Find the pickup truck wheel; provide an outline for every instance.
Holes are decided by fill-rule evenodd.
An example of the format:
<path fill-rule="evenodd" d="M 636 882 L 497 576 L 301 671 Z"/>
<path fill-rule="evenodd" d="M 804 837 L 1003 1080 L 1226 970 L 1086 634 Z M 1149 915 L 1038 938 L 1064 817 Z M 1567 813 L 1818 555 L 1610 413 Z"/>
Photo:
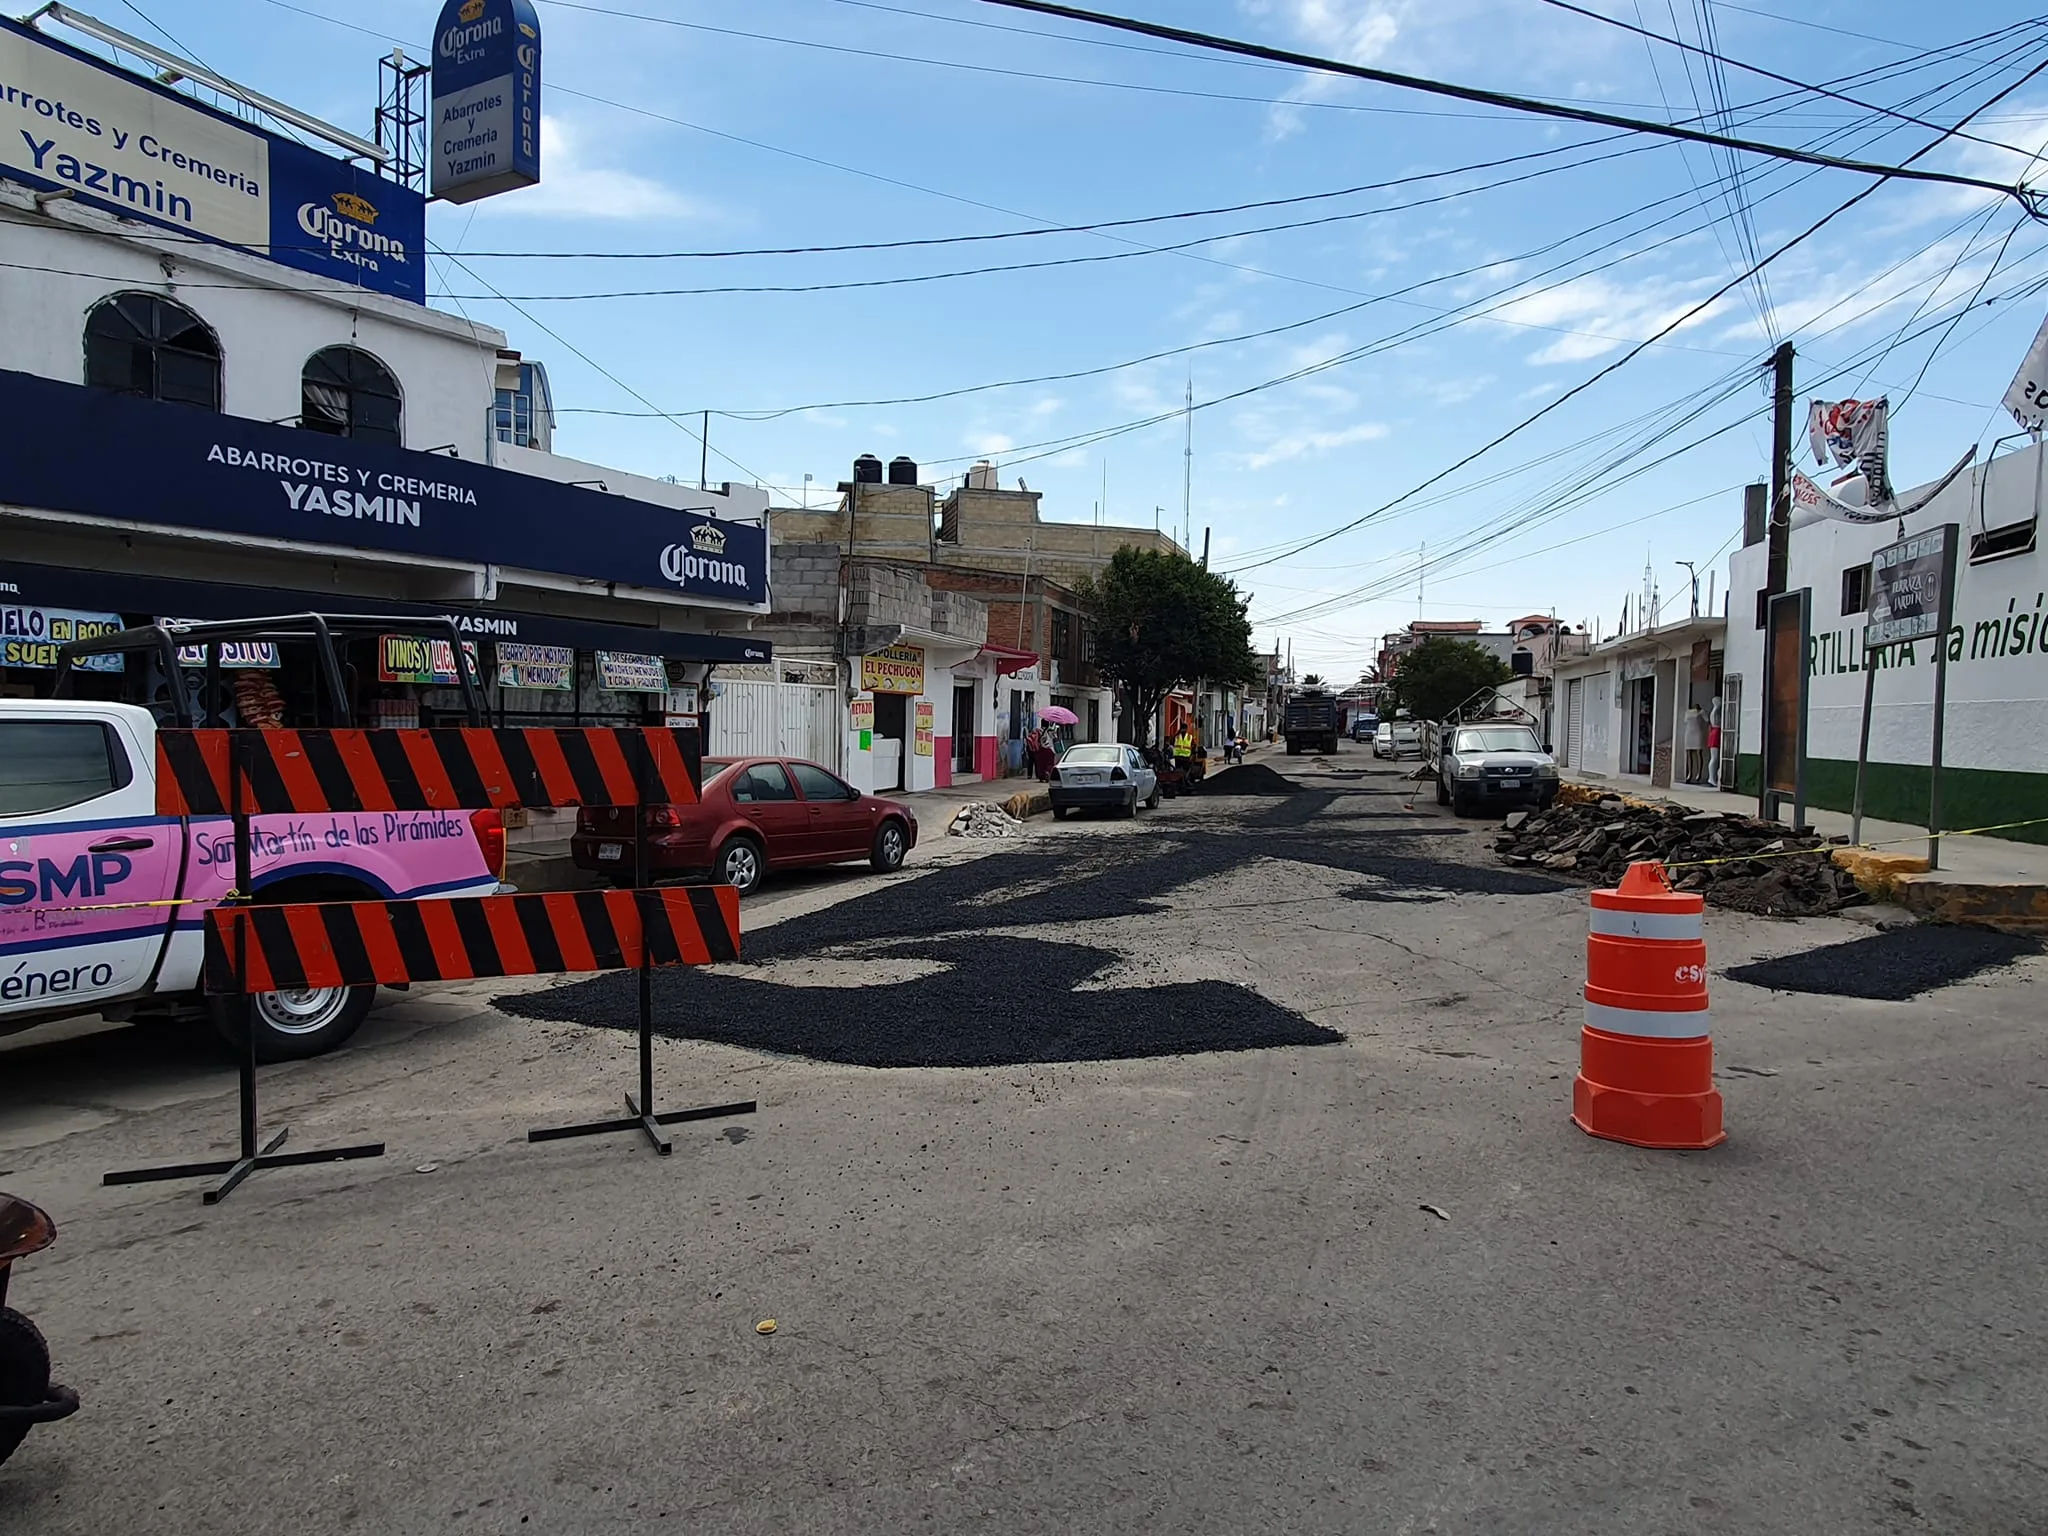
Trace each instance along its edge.
<path fill-rule="evenodd" d="M 1453 789 L 1450 795 L 1450 802 L 1454 816 L 1465 817 L 1473 813 L 1469 797 Z"/>
<path fill-rule="evenodd" d="M 48 1400 L 51 1364 L 47 1347 L 38 1329 L 20 1312 L 0 1307 L 0 1405 L 31 1408 Z M 0 1420 L 0 1462 L 4 1462 L 20 1444 L 31 1426 L 28 1422 Z"/>
<path fill-rule="evenodd" d="M 354 1035 L 375 1002 L 375 986 L 303 989 L 256 995 L 252 1000 L 257 1034 L 256 1049 L 258 1061 L 268 1063 L 311 1058 L 338 1048 Z M 216 1029 L 233 1050 L 242 1050 L 245 1041 L 243 1016 L 239 999 L 215 996 L 208 998 L 208 1010 Z"/>
<path fill-rule="evenodd" d="M 1452 804 L 1452 797 L 1441 775 L 1439 775 L 1436 784 L 1436 803 L 1440 806 L 1446 806 Z"/>

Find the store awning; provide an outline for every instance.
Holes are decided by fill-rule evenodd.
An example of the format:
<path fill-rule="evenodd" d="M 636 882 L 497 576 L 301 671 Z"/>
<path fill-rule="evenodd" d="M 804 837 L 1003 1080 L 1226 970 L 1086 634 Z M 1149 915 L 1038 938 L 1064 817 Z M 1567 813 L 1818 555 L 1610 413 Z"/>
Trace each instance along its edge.
<path fill-rule="evenodd" d="M 143 616 L 209 620 L 314 612 L 391 615 L 395 618 L 453 617 L 460 629 L 479 638 L 660 656 L 681 661 L 758 664 L 772 661 L 772 643 L 748 634 L 703 634 L 515 611 L 492 606 L 438 605 L 364 597 L 330 591 L 319 593 L 71 569 L 0 560 L 0 603 L 54 606 Z"/>
<path fill-rule="evenodd" d="M 1037 665 L 1040 657 L 1034 652 L 985 642 L 978 654 L 985 657 L 992 657 L 997 661 L 997 676 L 1008 675 Z"/>

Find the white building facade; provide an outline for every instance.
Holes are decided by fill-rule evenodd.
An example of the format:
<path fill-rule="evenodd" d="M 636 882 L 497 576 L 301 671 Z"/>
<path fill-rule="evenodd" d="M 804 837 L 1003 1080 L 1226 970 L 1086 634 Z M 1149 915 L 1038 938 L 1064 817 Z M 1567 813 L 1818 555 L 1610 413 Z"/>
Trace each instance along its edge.
<path fill-rule="evenodd" d="M 2044 469 L 2041 446 L 2034 444 L 1974 468 L 1904 522 L 1909 535 L 1955 523 L 1959 530 L 1954 619 L 1945 639 L 1897 645 L 1871 654 L 1869 675 L 1861 642 L 1870 600 L 1869 564 L 1873 552 L 1898 540 L 1898 523 L 1856 524 L 1795 512 L 1789 540 L 1788 591 L 1808 593 L 1809 633 L 1802 664 L 1806 803 L 1833 811 L 1851 809 L 1866 677 L 1874 687 L 1865 808 L 1875 818 L 1923 826 L 1927 818 L 1936 656 L 1945 653 L 1948 669 L 1942 794 L 1944 827 L 1989 827 L 2048 818 L 2048 566 L 2036 542 Z M 1761 790 L 1765 640 L 1755 596 L 1765 586 L 1767 546 L 1757 541 L 1731 558 L 1727 666 L 1731 686 L 1740 690 L 1739 786 L 1748 795 Z M 2048 843 L 2048 825 L 2009 827 L 1999 835 Z"/>

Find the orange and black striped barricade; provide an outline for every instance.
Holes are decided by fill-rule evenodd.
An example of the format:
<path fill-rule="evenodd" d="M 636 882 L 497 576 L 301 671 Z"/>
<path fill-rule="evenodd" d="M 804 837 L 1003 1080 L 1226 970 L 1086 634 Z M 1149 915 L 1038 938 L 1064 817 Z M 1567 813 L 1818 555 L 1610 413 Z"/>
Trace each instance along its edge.
<path fill-rule="evenodd" d="M 1572 1120 L 1590 1135 L 1648 1148 L 1700 1150 L 1725 1141 L 1722 1098 L 1713 1083 L 1711 1025 L 1707 991 L 1702 895 L 1672 891 L 1660 862 L 1632 863 L 1616 889 L 1592 891 L 1580 1070 L 1574 1084 Z"/>

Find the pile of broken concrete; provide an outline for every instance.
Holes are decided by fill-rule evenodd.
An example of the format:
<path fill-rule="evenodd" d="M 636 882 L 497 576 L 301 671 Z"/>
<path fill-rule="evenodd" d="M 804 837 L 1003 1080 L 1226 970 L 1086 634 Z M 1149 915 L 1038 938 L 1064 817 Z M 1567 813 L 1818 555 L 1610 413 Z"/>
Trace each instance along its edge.
<path fill-rule="evenodd" d="M 1584 803 L 1559 803 L 1544 811 L 1510 814 L 1494 847 L 1506 863 L 1551 871 L 1600 886 L 1614 886 L 1632 862 L 1655 860 L 1673 866 L 1668 873 L 1676 890 L 1701 892 L 1714 905 L 1769 916 L 1809 916 L 1830 913 L 1865 899 L 1848 872 L 1832 863 L 1831 850 L 1845 840 L 1791 834 L 1781 825 L 1748 817 L 1666 803 L 1652 804 L 1612 797 Z"/>
<path fill-rule="evenodd" d="M 1023 827 L 1001 804 L 993 802 L 976 802 L 963 806 L 948 827 L 948 835 L 973 838 L 1009 837 L 1019 832 Z"/>

